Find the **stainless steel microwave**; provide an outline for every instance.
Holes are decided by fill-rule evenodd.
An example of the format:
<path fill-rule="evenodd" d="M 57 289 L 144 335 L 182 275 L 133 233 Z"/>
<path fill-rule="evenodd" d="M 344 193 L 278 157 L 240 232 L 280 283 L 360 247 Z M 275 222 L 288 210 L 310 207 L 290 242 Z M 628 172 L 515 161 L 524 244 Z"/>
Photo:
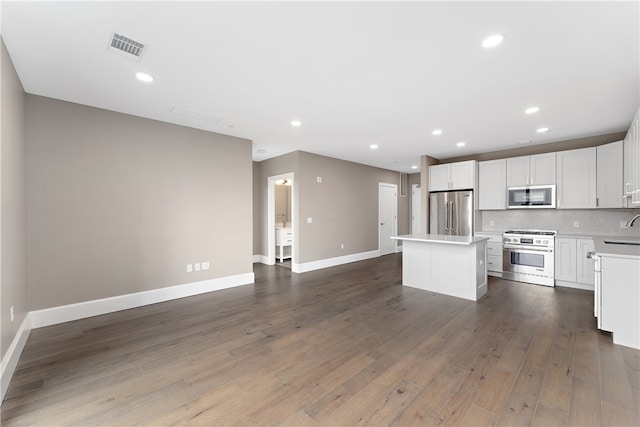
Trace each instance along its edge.
<path fill-rule="evenodd" d="M 507 190 L 508 209 L 534 208 L 556 208 L 556 185 L 541 185 L 539 186 L 511 187 Z"/>

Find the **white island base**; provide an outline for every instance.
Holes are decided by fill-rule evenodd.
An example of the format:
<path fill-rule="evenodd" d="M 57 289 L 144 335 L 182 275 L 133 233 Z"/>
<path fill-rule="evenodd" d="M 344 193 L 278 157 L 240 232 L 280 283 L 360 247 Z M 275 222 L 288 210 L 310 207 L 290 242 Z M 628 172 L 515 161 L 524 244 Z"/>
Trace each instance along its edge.
<path fill-rule="evenodd" d="M 434 235 L 426 234 L 412 234 L 393 237 L 393 239 L 402 240 L 402 254 L 403 285 L 475 301 L 484 295 L 487 291 L 486 244 L 488 239 L 483 237 Z"/>

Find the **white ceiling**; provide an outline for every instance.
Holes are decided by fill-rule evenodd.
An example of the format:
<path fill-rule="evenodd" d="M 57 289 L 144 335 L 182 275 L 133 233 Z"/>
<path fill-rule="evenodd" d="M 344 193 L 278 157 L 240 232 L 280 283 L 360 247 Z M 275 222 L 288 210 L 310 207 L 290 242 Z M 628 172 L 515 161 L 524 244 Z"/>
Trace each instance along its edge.
<path fill-rule="evenodd" d="M 640 2 L 161 2 L 2 2 L 2 34 L 26 92 L 254 140 L 254 160 L 262 160 L 298 149 L 407 173 L 423 154 L 443 158 L 521 146 L 523 140 L 536 144 L 627 130 L 640 103 Z M 113 31 L 146 44 L 147 51 L 139 62 L 115 54 L 106 49 Z M 481 47 L 482 39 L 494 33 L 503 33 L 506 40 L 492 51 Z M 222 119 L 217 123 L 170 112 L 175 107 Z M 137 71 L 145 71 L 156 77 L 153 84 L 142 84 L 133 77 Z M 540 106 L 540 112 L 529 117 L 522 112 L 531 105 Z M 534 131 L 543 125 L 551 129 L 546 135 Z M 289 122 L 300 119 L 303 125 L 295 129 Z M 445 131 L 438 137 L 430 133 L 436 127 Z M 466 141 L 466 148 L 456 148 L 458 141 Z M 377 151 L 369 150 L 370 143 L 380 145 Z"/>

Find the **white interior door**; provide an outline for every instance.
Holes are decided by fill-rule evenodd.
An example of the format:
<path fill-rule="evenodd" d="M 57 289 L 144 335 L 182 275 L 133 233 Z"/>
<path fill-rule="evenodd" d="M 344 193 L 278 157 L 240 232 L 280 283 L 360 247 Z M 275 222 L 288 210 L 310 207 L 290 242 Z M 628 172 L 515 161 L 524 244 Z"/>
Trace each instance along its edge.
<path fill-rule="evenodd" d="M 395 236 L 397 232 L 397 186 L 394 184 L 379 183 L 379 243 L 380 255 L 395 253 L 396 241 L 391 239 L 391 236 Z"/>
<path fill-rule="evenodd" d="M 421 226 L 422 223 L 421 194 L 420 184 L 412 184 L 412 196 L 411 200 L 412 218 L 411 233 L 415 234 L 422 233 Z"/>

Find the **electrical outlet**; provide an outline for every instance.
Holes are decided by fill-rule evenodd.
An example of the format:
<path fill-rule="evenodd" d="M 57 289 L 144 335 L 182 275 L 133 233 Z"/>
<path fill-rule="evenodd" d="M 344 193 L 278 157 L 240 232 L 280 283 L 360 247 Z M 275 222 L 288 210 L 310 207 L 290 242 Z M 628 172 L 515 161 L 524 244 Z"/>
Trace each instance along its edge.
<path fill-rule="evenodd" d="M 341 249 L 344 249 L 344 243 L 341 243 Z"/>
<path fill-rule="evenodd" d="M 321 176 L 317 176 L 317 183 L 322 183 L 322 178 Z"/>
<path fill-rule="evenodd" d="M 14 306 L 11 306 L 10 309 L 10 321 L 13 322 L 15 317 L 14 312 Z"/>
<path fill-rule="evenodd" d="M 199 263 L 195 263 L 194 268 L 195 266 L 195 271 L 200 271 L 201 269 L 201 264 Z"/>
<path fill-rule="evenodd" d="M 307 219 L 307 223 L 312 223 L 312 217 L 308 217 Z"/>
<path fill-rule="evenodd" d="M 202 270 L 208 270 L 210 267 L 210 263 L 208 262 L 203 262 L 202 265 Z"/>
<path fill-rule="evenodd" d="M 573 226 L 575 228 L 579 228 L 580 226 L 580 225 L 579 221 L 574 221 Z"/>
<path fill-rule="evenodd" d="M 186 269 L 187 272 L 192 272 L 193 270 L 193 265 L 191 264 L 187 264 Z"/>
<path fill-rule="evenodd" d="M 488 221 L 490 222 L 490 226 L 495 226 L 495 221 L 493 220 Z"/>

